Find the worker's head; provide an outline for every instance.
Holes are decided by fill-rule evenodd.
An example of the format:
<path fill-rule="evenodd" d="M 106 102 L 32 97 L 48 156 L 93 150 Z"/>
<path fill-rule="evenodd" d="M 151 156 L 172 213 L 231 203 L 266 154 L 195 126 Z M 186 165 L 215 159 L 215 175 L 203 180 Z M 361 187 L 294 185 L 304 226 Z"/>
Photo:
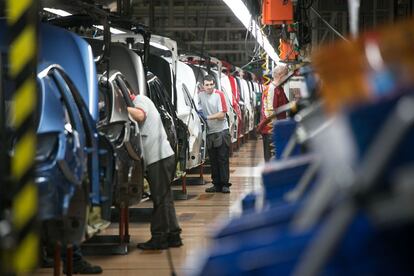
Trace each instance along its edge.
<path fill-rule="evenodd" d="M 203 86 L 204 90 L 208 93 L 212 93 L 214 91 L 215 87 L 215 80 L 213 76 L 209 74 L 203 77 Z"/>
<path fill-rule="evenodd" d="M 277 82 L 288 73 L 288 69 L 287 66 L 282 65 L 278 65 L 277 67 L 273 69 L 272 74 L 273 79 L 276 83 Z"/>

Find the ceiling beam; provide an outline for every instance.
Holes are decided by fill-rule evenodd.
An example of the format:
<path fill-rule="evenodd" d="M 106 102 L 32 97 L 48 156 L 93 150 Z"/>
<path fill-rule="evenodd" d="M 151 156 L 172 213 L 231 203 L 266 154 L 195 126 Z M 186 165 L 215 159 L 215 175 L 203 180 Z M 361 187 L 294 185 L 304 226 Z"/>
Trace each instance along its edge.
<path fill-rule="evenodd" d="M 195 27 L 189 26 L 187 27 L 157 27 L 155 28 L 161 30 L 166 31 L 204 31 L 204 28 L 202 27 Z M 208 27 L 207 26 L 206 31 L 244 31 L 247 30 L 243 27 Z"/>
<path fill-rule="evenodd" d="M 206 51 L 210 53 L 221 54 L 236 54 L 241 53 L 245 54 L 246 52 L 246 50 L 245 49 L 241 50 L 229 50 L 225 49 L 227 50 L 208 50 Z"/>
<path fill-rule="evenodd" d="M 204 41 L 206 42 L 200 41 L 188 41 L 185 43 L 195 45 L 195 44 L 199 44 L 212 45 L 212 44 L 216 45 L 220 45 L 229 44 L 238 45 L 247 43 L 249 44 L 253 44 L 257 43 L 256 41 L 252 40 L 246 40 L 248 41 L 243 40 L 239 40 L 225 41 L 222 40 L 218 41 Z"/>

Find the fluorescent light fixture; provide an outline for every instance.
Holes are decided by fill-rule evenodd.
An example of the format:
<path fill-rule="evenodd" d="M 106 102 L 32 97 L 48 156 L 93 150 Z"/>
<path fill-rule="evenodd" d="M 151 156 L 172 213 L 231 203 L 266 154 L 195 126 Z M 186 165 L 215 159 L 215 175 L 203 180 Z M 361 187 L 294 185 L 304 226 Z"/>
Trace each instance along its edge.
<path fill-rule="evenodd" d="M 150 45 L 157 48 L 168 51 L 169 51 L 171 50 L 167 47 L 161 44 L 156 42 L 150 41 Z"/>
<path fill-rule="evenodd" d="M 350 25 L 350 30 L 353 37 L 356 38 L 358 35 L 359 14 L 360 4 L 361 1 L 359 0 L 348 0 L 349 19 Z"/>
<path fill-rule="evenodd" d="M 58 9 L 48 8 L 43 8 L 43 10 L 63 17 L 67 16 L 72 15 L 72 14 L 66 11 Z M 125 32 L 111 27 L 110 29 L 112 34 L 125 34 Z M 93 25 L 94 27 L 98 29 L 103 30 L 103 26 L 101 25 Z"/>
<path fill-rule="evenodd" d="M 58 15 L 63 17 L 73 15 L 70 13 L 65 11 L 65 10 L 50 8 L 44 8 L 42 9 L 50 13 Z"/>
<path fill-rule="evenodd" d="M 112 27 L 110 27 L 110 32 L 113 34 L 125 34 L 126 32 L 120 30 Z M 96 28 L 102 30 L 104 30 L 104 27 L 101 25 L 92 25 Z"/>
<path fill-rule="evenodd" d="M 72 14 L 64 10 L 51 8 L 43 8 L 43 10 L 44 10 L 53 14 L 55 14 L 64 17 L 72 15 Z M 126 32 L 120 30 L 112 27 L 110 27 L 110 32 L 114 34 L 125 34 Z M 94 27 L 99 29 L 102 30 L 104 29 L 102 25 L 93 25 Z"/>
<path fill-rule="evenodd" d="M 280 58 L 279 57 L 265 35 L 262 32 L 260 28 L 252 17 L 249 11 L 245 5 L 241 0 L 222 0 L 232 11 L 236 17 L 240 20 L 247 30 L 249 30 L 256 39 L 259 44 L 267 53 L 271 59 L 277 63 L 279 63 Z"/>

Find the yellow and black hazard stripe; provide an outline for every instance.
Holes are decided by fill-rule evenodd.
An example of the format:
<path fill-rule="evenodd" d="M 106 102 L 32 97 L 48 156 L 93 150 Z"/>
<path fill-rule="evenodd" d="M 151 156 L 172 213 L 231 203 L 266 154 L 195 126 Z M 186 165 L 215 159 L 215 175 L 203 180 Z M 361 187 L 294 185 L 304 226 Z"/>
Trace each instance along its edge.
<path fill-rule="evenodd" d="M 37 0 L 6 0 L 6 9 L 8 44 L 7 74 L 13 88 L 11 100 L 11 106 L 8 115 L 13 138 L 13 147 L 9 159 L 10 201 L 11 227 L 14 239 L 14 243 L 3 256 L 4 263 L 0 265 L 6 268 L 6 274 L 21 274 L 29 272 L 37 266 L 39 249 L 39 238 L 36 229 L 36 219 L 38 207 L 38 193 L 33 176 L 36 147 L 36 138 L 34 120 L 37 102 L 36 81 L 37 41 Z"/>

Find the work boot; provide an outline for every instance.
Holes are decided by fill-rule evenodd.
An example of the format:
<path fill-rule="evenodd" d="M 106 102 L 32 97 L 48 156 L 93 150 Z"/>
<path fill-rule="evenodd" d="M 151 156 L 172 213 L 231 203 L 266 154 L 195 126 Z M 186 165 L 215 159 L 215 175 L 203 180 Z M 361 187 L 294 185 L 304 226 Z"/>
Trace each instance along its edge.
<path fill-rule="evenodd" d="M 54 266 L 54 259 L 46 256 L 42 256 L 41 265 L 42 268 L 53 268 Z"/>
<path fill-rule="evenodd" d="M 84 259 L 81 259 L 77 261 L 74 261 L 73 268 L 73 274 L 101 274 L 103 270 L 102 269 L 100 266 L 90 264 L 89 262 Z M 67 269 L 65 264 L 64 266 L 63 273 L 66 274 L 67 274 Z"/>
<path fill-rule="evenodd" d="M 225 186 L 222 188 L 222 193 L 230 193 L 230 191 L 229 187 Z"/>
<path fill-rule="evenodd" d="M 168 247 L 181 247 L 183 244 L 182 240 L 179 233 L 170 233 L 168 236 Z"/>
<path fill-rule="evenodd" d="M 152 237 L 151 239 L 144 243 L 139 243 L 137 244 L 137 248 L 144 250 L 158 250 L 167 249 L 168 247 L 168 243 L 166 239 L 164 238 L 156 237 L 158 238 Z"/>
<path fill-rule="evenodd" d="M 214 193 L 221 192 L 222 190 L 222 189 L 216 186 L 212 186 L 212 187 L 207 188 L 206 187 L 205 192 L 210 193 Z"/>

